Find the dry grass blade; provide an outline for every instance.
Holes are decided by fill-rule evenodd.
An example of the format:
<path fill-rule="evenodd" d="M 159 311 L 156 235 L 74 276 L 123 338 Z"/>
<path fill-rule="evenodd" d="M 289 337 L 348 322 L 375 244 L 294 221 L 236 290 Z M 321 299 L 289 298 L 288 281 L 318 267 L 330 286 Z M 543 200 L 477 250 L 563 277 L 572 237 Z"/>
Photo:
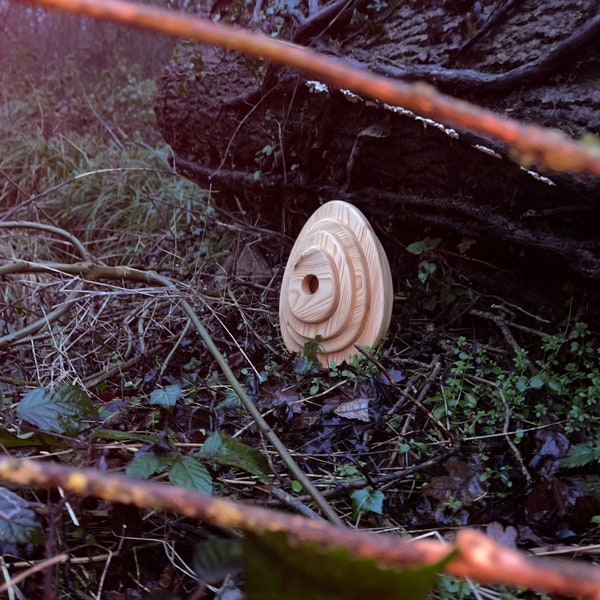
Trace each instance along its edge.
<path fill-rule="evenodd" d="M 217 347 L 192 306 L 185 298 L 181 298 L 179 304 L 194 326 L 231 386 L 258 426 L 268 440 L 273 445 L 293 476 L 300 482 L 329 520 L 339 527 L 343 527 L 343 523 L 331 506 L 298 466 L 276 434 L 268 425 L 232 371 L 228 363 Z M 80 276 L 89 281 L 95 281 L 104 279 L 136 282 L 154 286 L 159 285 L 178 295 L 177 287 L 171 280 L 158 274 L 125 267 L 113 267 L 95 263 L 76 263 L 70 264 L 48 263 L 32 263 L 21 261 L 15 261 L 2 267 L 2 273 L 61 273 Z"/>

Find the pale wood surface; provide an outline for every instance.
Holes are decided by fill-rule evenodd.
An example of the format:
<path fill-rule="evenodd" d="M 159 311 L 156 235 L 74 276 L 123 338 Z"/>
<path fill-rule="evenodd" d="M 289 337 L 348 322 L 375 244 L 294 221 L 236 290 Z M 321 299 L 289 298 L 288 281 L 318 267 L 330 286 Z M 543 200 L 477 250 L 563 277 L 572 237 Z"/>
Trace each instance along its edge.
<path fill-rule="evenodd" d="M 289 257 L 282 283 L 279 312 L 283 340 L 289 351 L 296 352 L 302 350 L 305 341 L 313 339 L 318 335 L 322 336 L 321 344 L 323 351 L 318 358 L 325 367 L 333 360 L 338 364 L 357 352 L 353 344 L 375 346 L 386 332 L 390 322 L 393 302 L 393 289 L 390 268 L 386 255 L 373 229 L 359 209 L 343 201 L 331 201 L 321 207 L 311 216 L 300 233 Z"/>

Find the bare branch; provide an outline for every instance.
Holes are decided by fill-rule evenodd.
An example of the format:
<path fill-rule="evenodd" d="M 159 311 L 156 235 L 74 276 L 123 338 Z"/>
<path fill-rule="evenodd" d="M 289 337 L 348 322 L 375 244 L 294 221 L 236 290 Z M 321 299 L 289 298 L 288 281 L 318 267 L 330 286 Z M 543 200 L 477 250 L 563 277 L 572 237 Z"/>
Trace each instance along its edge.
<path fill-rule="evenodd" d="M 372 557 L 388 565 L 409 566 L 438 563 L 454 551 L 454 556 L 445 568 L 447 573 L 475 579 L 481 582 L 500 583 L 531 588 L 567 596 L 598 600 L 600 596 L 600 569 L 581 562 L 533 558 L 521 552 L 503 547 L 488 537 L 474 530 L 464 529 L 457 534 L 455 545 L 431 540 L 414 540 L 392 535 L 381 535 L 366 531 L 338 528 L 325 522 L 262 508 L 180 487 L 158 482 L 138 480 L 121 475 L 89 469 L 78 469 L 49 462 L 0 458 L 0 479 L 13 484 L 53 488 L 59 487 L 83 496 L 93 495 L 108 501 L 124 503 L 157 510 L 172 510 L 192 518 L 205 520 L 215 525 L 256 533 L 271 532 L 286 532 L 298 543 L 312 542 L 323 548 L 344 546 L 354 555 L 360 557 Z"/>

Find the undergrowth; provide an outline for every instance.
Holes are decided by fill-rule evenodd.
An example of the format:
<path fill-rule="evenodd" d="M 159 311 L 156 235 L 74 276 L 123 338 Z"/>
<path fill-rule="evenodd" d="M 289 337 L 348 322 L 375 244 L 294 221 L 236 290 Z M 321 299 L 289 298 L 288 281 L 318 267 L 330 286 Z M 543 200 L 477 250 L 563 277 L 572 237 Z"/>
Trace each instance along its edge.
<path fill-rule="evenodd" d="M 184 273 L 188 271 L 186 264 L 176 259 L 179 240 L 187 236 L 201 240 L 194 258 L 223 256 L 228 246 L 227 237 L 220 226 L 204 227 L 205 220 L 212 210 L 209 195 L 187 180 L 174 175 L 168 167 L 170 149 L 163 143 L 158 143 L 152 113 L 154 82 L 141 79 L 135 66 L 124 62 L 115 70 L 106 70 L 93 79 L 82 77 L 75 63 L 66 61 L 61 70 L 49 73 L 33 73 L 26 78 L 32 86 L 26 98 L 15 92 L 0 105 L 0 170 L 4 175 L 0 187 L 0 201 L 5 210 L 4 217 L 36 220 L 41 215 L 80 238 L 97 257 L 121 264 L 142 265 Z M 173 250 L 168 260 L 154 246 L 158 238 L 166 235 Z M 11 89 L 8 80 L 23 83 L 14 73 L 5 73 L 6 90 Z"/>
<path fill-rule="evenodd" d="M 282 236 L 252 227 L 215 207 L 210 194 L 170 171 L 168 150 L 151 124 L 154 85 L 129 64 L 87 78 L 73 62 L 66 61 L 57 72 L 42 72 L 8 64 L 2 75 L 0 117 L 0 201 L 3 220 L 48 223 L 78 237 L 96 260 L 160 273 L 179 283 L 181 294 L 191 302 L 265 419 L 348 522 L 357 527 L 407 532 L 449 530 L 461 525 L 522 524 L 523 544 L 541 544 L 563 526 L 582 536 L 586 526 L 568 521 L 580 508 L 567 480 L 555 476 L 560 468 L 574 468 L 600 462 L 600 350 L 595 332 L 581 320 L 569 319 L 549 333 L 538 324 L 516 339 L 495 332 L 496 320 L 470 330 L 469 311 L 478 301 L 476 292 L 455 282 L 443 256 L 444 240 L 429 237 L 406 248 L 420 260 L 409 277 L 410 300 L 426 317 L 405 316 L 403 325 L 415 318 L 417 336 L 397 326 L 381 346 L 325 371 L 316 358 L 319 339 L 308 342 L 301 356 L 291 356 L 282 347 L 276 327 Z M 64 453 L 69 461 L 119 470 L 141 477 L 159 477 L 192 488 L 310 511 L 311 500 L 300 482 L 290 477 L 191 328 L 175 294 L 122 281 L 103 284 L 51 274 L 28 275 L 24 271 L 3 276 L 0 298 L 0 346 L 3 356 L 0 444 L 15 451 Z M 127 514 L 118 506 L 112 516 L 139 532 L 137 550 L 169 570 L 176 547 L 190 564 L 198 542 L 217 534 L 181 519 L 164 520 L 156 515 Z M 4 264 L 19 260 L 68 263 L 83 259 L 65 241 L 34 229 L 1 230 L 0 257 Z M 68 551 L 81 555 L 121 552 L 124 538 L 94 524 L 88 514 L 84 526 L 65 525 L 61 542 Z M 476 586 L 447 577 L 437 593 L 445 598 L 480 597 Z M 129 576 L 140 564 L 128 557 L 122 580 L 134 589 L 157 586 L 155 568 L 142 569 L 144 584 Z M 545 494 L 548 479 L 569 498 L 563 505 L 546 507 L 536 496 Z M 103 571 L 87 565 L 77 575 L 102 590 Z M 168 558 L 159 562 L 143 536 L 161 540 Z M 188 565 L 178 584 L 182 590 L 195 590 L 194 572 Z M 53 526 L 28 514 L 27 521 L 35 531 Z M 257 254 L 266 267 L 244 265 L 255 247 Z M 486 597 L 517 597 L 504 590 L 492 590 Z M 64 510 L 47 497 L 54 520 Z M 63 306 L 65 310 L 46 324 L 43 319 Z M 535 466 L 552 455 L 547 472 Z M 34 331 L 25 330 L 36 319 L 42 324 Z M 505 331 L 517 323 L 504 320 Z M 10 548 L 20 558 L 25 550 Z M 447 317 L 454 329 L 441 324 Z"/>
<path fill-rule="evenodd" d="M 467 436 L 495 434 L 497 423 L 504 419 L 508 402 L 516 442 L 523 436 L 522 428 L 539 426 L 546 415 L 553 414 L 564 424 L 565 431 L 593 438 L 600 425 L 600 414 L 597 407 L 600 396 L 600 349 L 585 323 L 564 324 L 565 331 L 541 338 L 538 346 L 529 350 L 521 349 L 513 359 L 512 369 L 508 369 L 490 356 L 484 348 L 473 349 L 465 337 L 458 337 L 453 353 L 455 357 L 450 369 L 450 374 L 438 394 L 431 399 L 436 404 L 435 415 L 450 420 L 459 427 L 460 433 Z M 505 401 L 499 396 L 498 387 L 503 391 Z M 532 361 L 529 355 L 540 356 Z"/>

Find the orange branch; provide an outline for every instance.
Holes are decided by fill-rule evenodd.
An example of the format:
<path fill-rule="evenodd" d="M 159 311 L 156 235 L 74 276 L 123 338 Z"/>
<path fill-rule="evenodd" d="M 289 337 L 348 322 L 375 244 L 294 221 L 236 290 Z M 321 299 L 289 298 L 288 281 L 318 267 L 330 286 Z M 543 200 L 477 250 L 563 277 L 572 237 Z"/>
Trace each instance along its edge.
<path fill-rule="evenodd" d="M 201 519 L 220 526 L 258 533 L 265 532 L 287 532 L 297 542 L 315 542 L 323 547 L 344 546 L 356 556 L 363 557 L 369 556 L 389 565 L 410 566 L 438 563 L 456 549 L 456 555 L 446 567 L 446 573 L 472 578 L 481 582 L 500 583 L 531 588 L 572 597 L 600 600 L 600 569 L 584 563 L 532 558 L 523 553 L 503 547 L 477 531 L 466 529 L 457 534 L 456 545 L 430 540 L 413 540 L 393 535 L 381 535 L 369 532 L 335 527 L 324 522 L 261 508 L 167 484 L 133 479 L 119 474 L 112 474 L 90 469 L 78 469 L 49 462 L 0 458 L 0 479 L 13 484 L 53 488 L 59 487 L 83 496 L 92 495 L 106 500 L 157 510 L 171 510 L 195 519 Z"/>
<path fill-rule="evenodd" d="M 292 67 L 336 87 L 349 89 L 356 93 L 411 110 L 416 113 L 455 126 L 472 130 L 507 143 L 524 165 L 537 164 L 553 170 L 593 174 L 600 177 L 600 151 L 573 140 L 559 131 L 520 123 L 477 106 L 439 93 L 432 87 L 422 83 L 408 84 L 376 75 L 365 70 L 354 68 L 342 60 L 323 56 L 310 49 L 262 35 L 220 24 L 208 20 L 142 4 L 135 4 L 119 0 L 27 0 L 39 5 L 71 13 L 105 20 L 211 44 Z"/>

